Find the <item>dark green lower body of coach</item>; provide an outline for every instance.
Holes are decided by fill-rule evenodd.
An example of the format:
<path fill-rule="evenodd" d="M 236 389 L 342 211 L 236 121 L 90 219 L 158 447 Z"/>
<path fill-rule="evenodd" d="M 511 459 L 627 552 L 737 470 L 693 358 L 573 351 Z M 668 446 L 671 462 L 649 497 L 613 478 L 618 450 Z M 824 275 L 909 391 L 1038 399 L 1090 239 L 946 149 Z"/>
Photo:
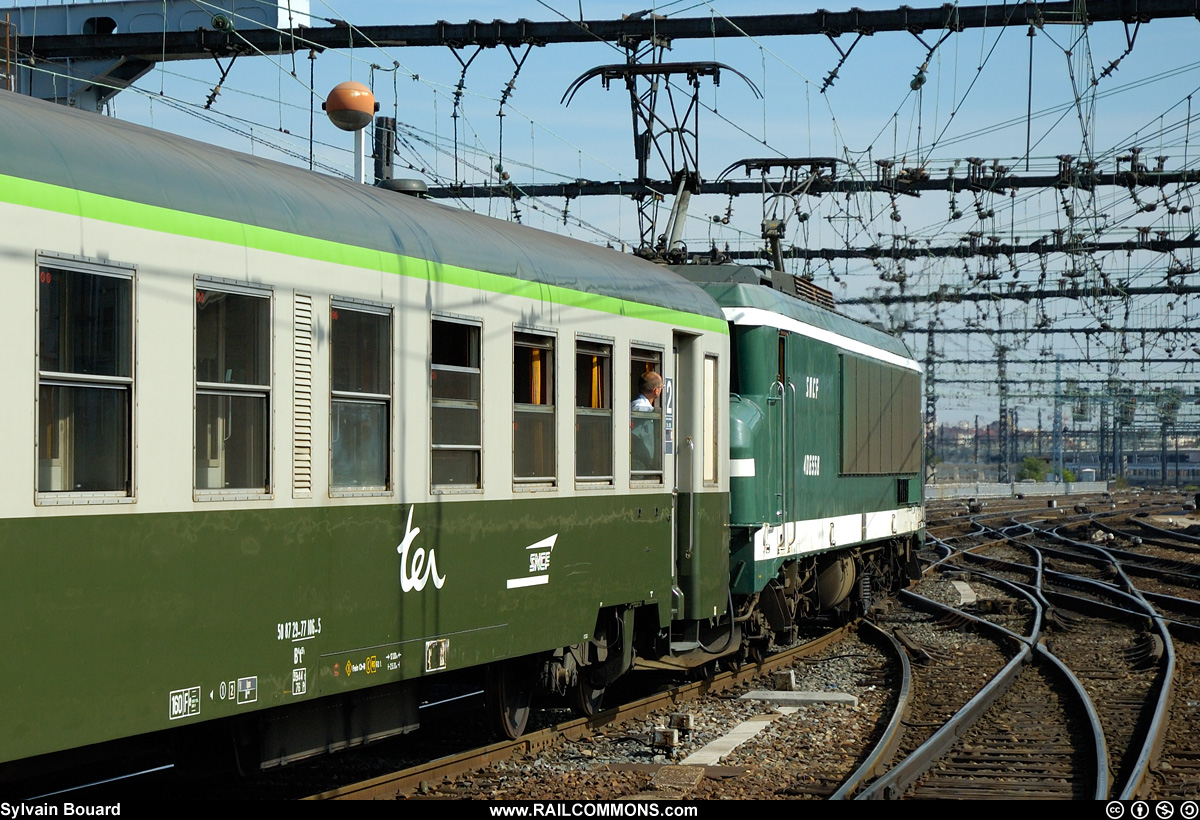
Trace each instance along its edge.
<path fill-rule="evenodd" d="M 336 701 L 339 696 L 573 646 L 587 646 L 602 619 L 636 616 L 639 634 L 669 633 L 672 621 L 724 613 L 728 597 L 727 493 L 704 494 L 691 512 L 690 496 L 680 496 L 682 532 L 673 519 L 671 494 L 353 506 L 146 514 L 99 510 L 94 514 L 0 521 L 0 616 L 6 636 L 0 666 L 13 732 L 0 740 L 0 762 L 221 718 L 249 715 L 271 707 Z"/>

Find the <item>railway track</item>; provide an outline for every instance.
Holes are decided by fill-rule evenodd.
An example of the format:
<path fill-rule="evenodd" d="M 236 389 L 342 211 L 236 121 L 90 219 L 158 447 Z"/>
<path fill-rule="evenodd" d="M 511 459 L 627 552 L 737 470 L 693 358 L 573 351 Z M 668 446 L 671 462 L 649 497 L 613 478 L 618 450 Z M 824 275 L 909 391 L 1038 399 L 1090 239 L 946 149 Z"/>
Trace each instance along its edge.
<path fill-rule="evenodd" d="M 1062 672 L 1044 660 L 1031 664 L 949 752 L 941 757 L 904 795 L 909 799 L 1096 799 L 1096 756 L 1089 753 L 1092 747 L 1091 725 L 1081 717 L 1076 691 L 1062 679 Z"/>
<path fill-rule="evenodd" d="M 909 754 L 926 742 L 933 733 L 970 701 L 977 689 L 973 682 L 990 679 L 1013 659 L 1013 646 L 1005 646 L 973 629 L 963 628 L 964 623 L 914 606 L 899 606 L 875 620 L 878 627 L 892 631 L 914 658 L 912 692 L 908 712 L 903 721 L 905 731 L 897 750 L 901 754 Z"/>
<path fill-rule="evenodd" d="M 958 713 L 927 742 L 861 795 L 865 797 L 960 797 L 1125 798 L 1145 793 L 1150 763 L 1166 722 L 1166 698 L 1175 670 L 1169 636 L 1158 613 L 1141 598 L 1125 570 L 1136 566 L 1141 578 L 1163 573 L 1144 560 L 1127 566 L 1102 547 L 1077 542 L 1062 533 L 1060 521 L 1024 522 L 1020 536 L 1014 530 L 1013 519 L 983 523 L 977 515 L 972 523 L 976 531 L 965 551 L 949 551 L 937 564 L 940 582 L 926 580 L 915 588 L 933 595 L 950 587 L 952 577 L 972 589 L 971 599 L 956 602 L 963 618 L 979 617 L 1021 633 L 1032 651 L 1028 670 L 1007 680 L 995 679 L 978 696 L 996 701 L 977 718 Z M 1043 633 L 1014 617 L 1014 606 L 1004 600 L 1005 581 L 1029 591 L 1031 604 L 1046 612 L 1047 653 L 1035 644 Z M 1194 629 L 1190 600 L 1171 597 L 1180 629 Z M 1171 726 L 1194 726 L 1196 718 L 1185 705 Z M 1180 745 L 1180 770 L 1194 772 L 1186 739 Z M 962 733 L 960 741 L 935 749 L 937 734 Z M 996 604 L 998 588 L 1001 606 L 979 607 L 979 596 Z M 1173 565 L 1164 572 L 1179 574 L 1192 567 Z M 1095 539 L 1111 545 L 1112 537 Z M 1188 734 L 1175 728 L 1180 740 Z M 994 590 L 976 596 L 975 590 Z"/>
<path fill-rule="evenodd" d="M 1147 798 L 1159 800 L 1194 799 L 1200 788 L 1200 734 L 1195 730 L 1200 724 L 1200 630 L 1188 629 L 1186 635 L 1176 635 L 1177 670 L 1169 723 L 1163 736 L 1163 745 L 1160 756 L 1152 768 L 1147 784 Z"/>
<path fill-rule="evenodd" d="M 1119 792 L 1140 777 L 1141 756 L 1146 746 L 1146 712 L 1154 707 L 1156 691 L 1170 671 L 1161 654 L 1162 646 L 1143 625 L 1059 611 L 1054 621 L 1056 631 L 1047 643 L 1048 649 L 1072 670 L 1086 690 L 1093 703 L 1101 705 L 1100 716 L 1108 751 L 1108 765 Z"/>
<path fill-rule="evenodd" d="M 999 617 L 982 617 L 931 599 L 904 592 L 901 599 L 918 601 L 925 609 L 944 612 L 943 620 L 975 629 L 1008 646 L 1010 658 L 1003 667 L 975 681 L 970 698 L 918 746 L 857 796 L 861 799 L 897 798 L 906 794 L 913 797 L 1013 797 L 1022 795 L 1095 796 L 1104 794 L 1104 783 L 1097 781 L 1103 768 L 1097 750 L 1104 746 L 1099 731 L 1079 727 L 1098 725 L 1085 695 L 1055 659 L 1034 652 L 1034 638 L 1041 629 L 1042 607 L 1035 598 L 1025 598 L 1029 612 L 1024 618 L 1005 613 Z M 1024 597 L 1018 589 L 999 582 L 993 588 L 1003 594 L 989 596 L 989 600 L 1019 601 Z"/>

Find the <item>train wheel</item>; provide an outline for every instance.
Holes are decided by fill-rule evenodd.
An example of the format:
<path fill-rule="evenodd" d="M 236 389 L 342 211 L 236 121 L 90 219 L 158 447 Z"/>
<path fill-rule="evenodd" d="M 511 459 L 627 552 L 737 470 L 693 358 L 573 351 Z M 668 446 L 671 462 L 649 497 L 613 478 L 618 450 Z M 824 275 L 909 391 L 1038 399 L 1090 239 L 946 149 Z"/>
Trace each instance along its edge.
<path fill-rule="evenodd" d="M 533 684 L 533 665 L 526 659 L 514 659 L 491 664 L 487 668 L 485 698 L 489 724 L 494 734 L 511 739 L 516 739 L 524 732 L 529 718 Z"/>
<path fill-rule="evenodd" d="M 571 707 L 576 714 L 583 717 L 590 718 L 602 709 L 602 702 L 606 687 L 594 687 L 587 679 L 586 675 L 581 674 L 577 682 L 571 689 L 569 694 Z"/>
<path fill-rule="evenodd" d="M 736 652 L 722 656 L 717 662 L 719 671 L 737 671 L 747 660 L 748 653 L 747 646 L 743 643 Z"/>

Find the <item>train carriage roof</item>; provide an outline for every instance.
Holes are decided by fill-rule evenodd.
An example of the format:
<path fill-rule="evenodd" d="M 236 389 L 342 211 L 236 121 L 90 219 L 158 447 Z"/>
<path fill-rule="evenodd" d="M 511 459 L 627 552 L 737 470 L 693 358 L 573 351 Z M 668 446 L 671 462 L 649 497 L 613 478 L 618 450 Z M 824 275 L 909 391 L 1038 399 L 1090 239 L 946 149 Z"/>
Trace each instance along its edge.
<path fill-rule="evenodd" d="M 0 91 L 0 175 L 0 200 L 207 238 L 423 276 L 456 268 L 462 274 L 456 281 L 486 286 L 471 278 L 473 272 L 509 277 L 536 285 L 578 292 L 572 303 L 604 310 L 664 318 L 660 311 L 635 309 L 639 304 L 695 315 L 692 325 L 721 331 L 720 311 L 700 289 L 658 266 L 627 254 L 382 189 L 365 186 L 104 117 Z M 13 185 L 14 178 L 39 184 L 30 186 Z M 203 218 L 199 220 L 178 219 L 179 213 Z M 97 196 L 71 196 L 73 190 Z"/>

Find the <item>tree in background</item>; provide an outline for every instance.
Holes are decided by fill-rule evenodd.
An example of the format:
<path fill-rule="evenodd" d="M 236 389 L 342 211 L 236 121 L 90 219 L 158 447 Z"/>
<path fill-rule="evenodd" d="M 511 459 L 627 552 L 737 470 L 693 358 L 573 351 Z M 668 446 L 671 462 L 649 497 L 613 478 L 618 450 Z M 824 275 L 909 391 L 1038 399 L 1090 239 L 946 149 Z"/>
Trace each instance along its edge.
<path fill-rule="evenodd" d="M 1018 480 L 1025 480 L 1044 481 L 1047 470 L 1047 464 L 1042 460 L 1032 456 L 1028 456 L 1023 459 L 1018 475 Z"/>

